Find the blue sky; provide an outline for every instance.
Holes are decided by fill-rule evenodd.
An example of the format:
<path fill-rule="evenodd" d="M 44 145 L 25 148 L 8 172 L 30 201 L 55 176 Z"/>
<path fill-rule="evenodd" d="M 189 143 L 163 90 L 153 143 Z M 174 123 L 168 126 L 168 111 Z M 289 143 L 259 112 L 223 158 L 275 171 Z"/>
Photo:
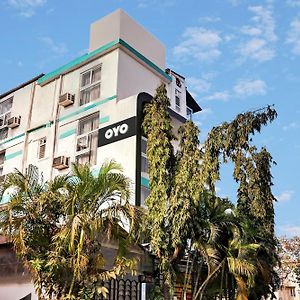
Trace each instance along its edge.
<path fill-rule="evenodd" d="M 64 0 L 1 0 L 0 5 L 0 33 L 1 38 L 0 57 L 0 94 L 41 73 L 46 73 L 85 53 L 88 47 L 89 33 L 89 24 L 116 9 L 122 8 L 157 37 L 166 45 L 168 66 L 186 77 L 190 90 L 204 110 L 194 118 L 202 131 L 202 141 L 211 127 L 224 121 L 233 119 L 237 113 L 274 104 L 279 114 L 278 119 L 262 131 L 254 140 L 258 146 L 267 146 L 277 163 L 272 170 L 274 177 L 274 193 L 278 199 L 276 206 L 276 230 L 279 235 L 300 235 L 299 199 L 300 191 L 299 171 L 300 167 L 300 13 L 300 0 L 267 0 L 263 1 L 229 0 L 212 0 L 208 1 L 190 0 L 97 0 Z M 235 199 L 234 184 L 229 175 L 230 165 L 221 172 L 225 178 L 218 185 L 220 195 Z"/>

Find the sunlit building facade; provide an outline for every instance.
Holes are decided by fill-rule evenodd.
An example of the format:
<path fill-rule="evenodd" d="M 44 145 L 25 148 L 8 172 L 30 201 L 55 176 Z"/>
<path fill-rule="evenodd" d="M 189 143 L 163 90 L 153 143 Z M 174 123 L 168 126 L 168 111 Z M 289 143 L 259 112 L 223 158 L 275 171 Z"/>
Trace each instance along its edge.
<path fill-rule="evenodd" d="M 71 162 L 88 163 L 96 171 L 105 160 L 114 159 L 123 166 L 125 174 L 131 178 L 133 192 L 130 200 L 133 205 L 143 205 L 145 198 L 149 192 L 149 178 L 147 172 L 146 139 L 142 136 L 141 127 L 143 107 L 145 103 L 150 101 L 156 89 L 163 81 L 166 85 L 171 104 L 169 109 L 175 133 L 180 125 L 201 109 L 188 91 L 184 77 L 166 68 L 166 57 L 164 45 L 120 9 L 92 24 L 91 23 L 89 52 L 82 56 L 47 74 L 42 74 L 5 93 L 0 96 L 0 175 L 2 180 L 16 168 L 24 172 L 29 163 L 37 166 L 47 181 L 57 175 L 70 172 Z M 17 264 L 13 253 L 3 237 L 0 241 L 0 299 L 11 300 L 26 299 L 36 299 L 33 290 L 29 275 Z M 140 284 L 138 288 L 138 299 L 146 299 L 145 285 Z M 144 268 L 141 264 L 139 275 L 143 275 Z M 174 141 L 175 150 L 179 145 Z M 10 200 L 4 196 L 3 202 Z M 142 255 L 142 248 L 138 252 Z"/>

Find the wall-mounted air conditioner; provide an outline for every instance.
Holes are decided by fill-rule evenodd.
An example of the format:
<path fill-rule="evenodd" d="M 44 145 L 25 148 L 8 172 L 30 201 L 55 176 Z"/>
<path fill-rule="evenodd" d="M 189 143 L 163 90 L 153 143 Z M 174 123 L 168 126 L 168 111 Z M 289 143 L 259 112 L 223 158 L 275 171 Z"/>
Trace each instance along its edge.
<path fill-rule="evenodd" d="M 70 162 L 70 158 L 65 156 L 60 156 L 53 159 L 53 168 L 60 170 L 64 169 L 69 167 Z"/>
<path fill-rule="evenodd" d="M 20 116 L 18 117 L 13 117 L 9 118 L 7 122 L 7 126 L 10 128 L 14 128 L 19 126 L 21 121 L 21 117 Z"/>
<path fill-rule="evenodd" d="M 77 155 L 80 154 L 91 151 L 90 150 L 90 136 L 89 134 L 85 134 L 77 137 L 76 146 L 76 153 Z"/>
<path fill-rule="evenodd" d="M 74 94 L 66 93 L 62 95 L 59 98 L 59 105 L 63 106 L 64 107 L 74 104 L 75 99 L 75 95 Z"/>

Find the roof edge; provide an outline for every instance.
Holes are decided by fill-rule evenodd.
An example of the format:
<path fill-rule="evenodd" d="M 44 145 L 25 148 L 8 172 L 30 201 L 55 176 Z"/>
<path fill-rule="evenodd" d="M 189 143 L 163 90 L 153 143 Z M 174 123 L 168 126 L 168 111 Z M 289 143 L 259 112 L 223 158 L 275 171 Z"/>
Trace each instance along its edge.
<path fill-rule="evenodd" d="M 42 74 L 40 74 L 33 78 L 25 82 L 10 90 L 2 94 L 0 94 L 0 99 L 1 99 L 22 88 L 36 81 L 40 78 L 46 74 L 40 73 Z"/>

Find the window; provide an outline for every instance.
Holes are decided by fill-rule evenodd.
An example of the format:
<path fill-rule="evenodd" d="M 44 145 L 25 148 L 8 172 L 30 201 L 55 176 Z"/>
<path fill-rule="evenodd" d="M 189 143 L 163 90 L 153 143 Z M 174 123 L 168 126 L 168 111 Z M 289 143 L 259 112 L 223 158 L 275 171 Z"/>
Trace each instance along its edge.
<path fill-rule="evenodd" d="M 77 140 L 76 145 L 76 163 L 83 164 L 87 163 L 91 165 L 95 165 L 97 157 L 98 138 L 99 112 L 83 119 L 79 121 L 78 130 Z"/>
<path fill-rule="evenodd" d="M 5 159 L 5 151 L 1 151 L 3 152 L 0 152 L 0 176 L 4 175 L 3 174 L 3 170 Z"/>
<path fill-rule="evenodd" d="M 293 287 L 290 288 L 290 293 L 291 297 L 296 297 L 295 288 Z"/>
<path fill-rule="evenodd" d="M 10 98 L 1 102 L 0 105 L 0 140 L 7 138 L 8 134 L 8 128 L 6 127 L 8 119 L 10 118 L 11 114 L 11 110 L 13 101 L 13 97 Z"/>
<path fill-rule="evenodd" d="M 92 69 L 82 74 L 81 74 L 80 95 L 80 105 L 83 105 L 95 100 L 99 98 L 100 96 L 101 74 L 101 64 L 100 66 L 98 65 Z"/>
<path fill-rule="evenodd" d="M 175 89 L 175 106 L 177 111 L 178 111 L 182 110 L 180 109 L 181 105 L 181 92 L 179 90 Z"/>
<path fill-rule="evenodd" d="M 0 115 L 4 114 L 10 111 L 12 107 L 13 99 L 13 97 L 10 98 L 1 102 L 0 105 Z"/>
<path fill-rule="evenodd" d="M 46 137 L 43 137 L 45 138 L 41 138 L 39 141 L 38 150 L 38 158 L 41 159 L 45 157 L 46 145 Z"/>
<path fill-rule="evenodd" d="M 144 186 L 141 186 L 141 206 L 145 206 L 145 200 L 148 196 L 150 193 L 150 189 Z"/>
<path fill-rule="evenodd" d="M 187 118 L 191 120 L 192 118 L 193 110 L 191 108 L 187 107 L 186 110 Z"/>
<path fill-rule="evenodd" d="M 144 137 L 142 137 L 141 142 L 141 172 L 144 173 L 148 173 L 148 161 L 146 152 L 147 148 L 147 139 Z"/>
<path fill-rule="evenodd" d="M 181 81 L 177 76 L 176 79 L 176 84 L 180 89 L 182 86 L 182 85 Z"/>
<path fill-rule="evenodd" d="M 5 128 L 1 128 L 0 131 L 0 140 L 6 139 L 8 135 L 8 129 L 6 126 Z"/>
<path fill-rule="evenodd" d="M 142 137 L 141 142 L 141 170 L 142 176 L 148 177 L 148 168 L 147 149 L 147 139 L 144 137 Z M 146 205 L 144 203 L 147 196 L 148 196 L 150 192 L 149 188 L 145 187 L 146 186 L 141 186 L 141 206 L 142 206 Z"/>

